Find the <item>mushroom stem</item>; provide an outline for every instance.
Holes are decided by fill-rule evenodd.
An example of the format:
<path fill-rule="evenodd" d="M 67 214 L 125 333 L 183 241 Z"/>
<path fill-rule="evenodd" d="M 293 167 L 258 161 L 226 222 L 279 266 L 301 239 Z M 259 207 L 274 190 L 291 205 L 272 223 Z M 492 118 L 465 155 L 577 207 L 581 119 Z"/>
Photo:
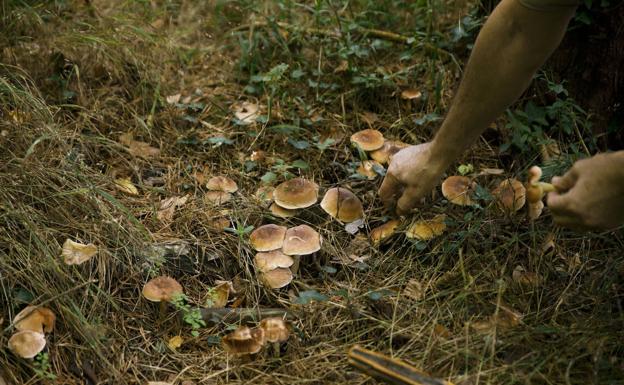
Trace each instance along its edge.
<path fill-rule="evenodd" d="M 293 255 L 292 257 L 294 262 L 293 263 L 290 268 L 293 274 L 297 274 L 298 270 L 299 270 L 300 260 L 300 256 L 298 255 Z"/>
<path fill-rule="evenodd" d="M 274 358 L 279 358 L 280 356 L 280 343 L 278 342 L 273 342 L 272 345 L 273 350 Z"/>
<path fill-rule="evenodd" d="M 547 193 L 551 192 L 556 191 L 556 190 L 555 186 L 550 183 L 544 182 L 538 182 L 538 184 L 543 192 L 543 193 Z"/>
<path fill-rule="evenodd" d="M 158 323 L 161 323 L 166 313 L 167 302 L 163 300 L 159 302 L 159 314 Z"/>

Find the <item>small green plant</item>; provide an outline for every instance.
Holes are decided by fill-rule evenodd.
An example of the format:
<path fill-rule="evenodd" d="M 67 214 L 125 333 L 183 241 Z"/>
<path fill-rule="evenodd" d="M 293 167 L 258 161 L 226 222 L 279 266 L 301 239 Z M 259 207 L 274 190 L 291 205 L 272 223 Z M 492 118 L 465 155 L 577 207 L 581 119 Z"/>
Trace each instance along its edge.
<path fill-rule="evenodd" d="M 235 227 L 230 227 L 223 229 L 226 231 L 232 233 L 239 235 L 238 236 L 241 240 L 254 229 L 254 225 L 245 226 L 245 224 L 240 223 L 237 221 Z"/>
<path fill-rule="evenodd" d="M 182 312 L 182 317 L 184 322 L 189 325 L 192 329 L 191 334 L 196 338 L 199 334 L 199 329 L 206 326 L 206 324 L 202 318 L 201 312 L 199 308 L 191 308 L 187 297 L 183 294 L 179 294 L 172 298 L 171 302 L 177 310 Z"/>
<path fill-rule="evenodd" d="M 51 372 L 51 368 L 49 360 L 49 354 L 45 352 L 41 352 L 35 356 L 33 363 L 34 371 L 37 376 L 42 379 L 49 380 L 55 380 L 57 376 Z"/>

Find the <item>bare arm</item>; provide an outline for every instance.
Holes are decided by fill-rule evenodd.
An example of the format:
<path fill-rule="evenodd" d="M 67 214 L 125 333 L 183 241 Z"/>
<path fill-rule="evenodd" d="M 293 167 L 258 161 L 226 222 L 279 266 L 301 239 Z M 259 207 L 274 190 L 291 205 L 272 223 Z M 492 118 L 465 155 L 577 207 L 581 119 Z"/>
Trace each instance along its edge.
<path fill-rule="evenodd" d="M 407 213 L 423 197 L 433 189 L 447 167 L 473 143 L 487 126 L 521 95 L 527 87 L 536 71 L 559 44 L 576 7 L 560 7 L 552 11 L 535 11 L 524 6 L 517 0 L 503 0 L 494 11 L 479 33 L 461 83 L 447 116 L 433 141 L 424 145 L 408 147 L 395 155 L 380 190 L 380 197 L 389 207 L 396 203 L 398 213 Z"/>

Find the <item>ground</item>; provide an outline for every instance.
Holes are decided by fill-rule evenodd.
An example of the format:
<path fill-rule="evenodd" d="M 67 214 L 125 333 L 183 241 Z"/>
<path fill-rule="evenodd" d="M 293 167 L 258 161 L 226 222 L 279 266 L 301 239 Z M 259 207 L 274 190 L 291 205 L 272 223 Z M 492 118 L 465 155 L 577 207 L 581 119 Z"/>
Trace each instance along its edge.
<path fill-rule="evenodd" d="M 173 1 L 9 1 L 0 6 L 3 32 L 0 36 L 0 307 L 0 345 L 6 347 L 13 331 L 12 318 L 28 304 L 49 307 L 58 317 L 45 351 L 34 360 L 19 359 L 7 349 L 0 350 L 1 376 L 8 384 L 146 384 L 149 380 L 176 383 L 345 384 L 374 382 L 348 366 L 346 352 L 354 343 L 400 358 L 434 375 L 459 384 L 624 384 L 623 233 L 580 234 L 553 226 L 547 211 L 536 222 L 528 221 L 523 211 L 510 215 L 499 210 L 489 191 L 508 176 L 525 180 L 528 167 L 542 165 L 547 179 L 596 149 L 589 115 L 547 71 L 541 72 L 530 91 L 486 131 L 480 140 L 447 174 L 467 173 L 478 185 L 476 206 L 453 206 L 436 190 L 416 215 L 404 219 L 399 233 L 381 246 L 373 246 L 366 238 L 371 229 L 391 219 L 375 195 L 382 175 L 370 180 L 357 176 L 355 168 L 364 155 L 348 143 L 351 133 L 373 127 L 389 139 L 418 144 L 430 138 L 448 107 L 482 17 L 472 2 L 450 1 Z M 193 309 L 212 305 L 217 281 L 231 281 L 235 289 L 226 307 L 289 309 L 292 334 L 277 358 L 270 348 L 249 359 L 227 355 L 219 339 L 241 323 L 236 319 L 203 327 L 192 322 Z M 265 223 L 313 226 L 325 240 L 319 254 L 302 258 L 300 270 L 289 287 L 271 291 L 258 280 L 249 243 L 249 231 Z M 276 218 L 255 195 L 259 187 L 278 183 L 298 175 L 317 182 L 322 193 L 334 186 L 348 187 L 362 200 L 367 218 L 358 235 L 352 235 L 316 205 L 288 219 Z M 170 307 L 162 318 L 157 305 L 140 296 L 144 283 L 158 275 L 174 276 L 184 288 L 188 306 Z M 405 239 L 405 227 L 414 220 L 431 218 L 445 213 L 447 232 L 428 242 Z M 207 178 L 226 174 L 240 186 L 230 202 L 216 206 L 205 200 Z M 65 239 L 96 245 L 98 254 L 84 264 L 67 266 L 60 255 Z M 187 197 L 169 213 L 162 210 L 162 200 Z M 115 182 L 128 177 L 136 192 L 124 190 Z M 167 346 L 173 336 L 182 336 L 181 347 Z M 406 100 L 404 91 L 420 91 L 420 96 Z M 236 116 L 243 106 L 257 114 Z"/>

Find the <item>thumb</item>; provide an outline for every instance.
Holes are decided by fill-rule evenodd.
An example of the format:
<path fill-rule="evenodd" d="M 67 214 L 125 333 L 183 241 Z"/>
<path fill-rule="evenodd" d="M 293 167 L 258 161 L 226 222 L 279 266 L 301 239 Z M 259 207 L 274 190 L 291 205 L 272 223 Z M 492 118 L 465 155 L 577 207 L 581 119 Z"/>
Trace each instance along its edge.
<path fill-rule="evenodd" d="M 397 212 L 402 215 L 410 212 L 419 202 L 422 197 L 421 189 L 417 187 L 408 187 L 404 192 L 400 198 L 397 203 Z"/>
<path fill-rule="evenodd" d="M 578 179 L 578 174 L 575 168 L 573 167 L 562 176 L 560 177 L 553 177 L 551 182 L 558 192 L 563 192 L 567 191 L 573 188 L 576 183 Z"/>
<path fill-rule="evenodd" d="M 551 212 L 561 215 L 562 214 L 569 211 L 571 207 L 571 194 L 560 194 L 556 192 L 550 192 L 547 196 L 547 204 Z"/>

